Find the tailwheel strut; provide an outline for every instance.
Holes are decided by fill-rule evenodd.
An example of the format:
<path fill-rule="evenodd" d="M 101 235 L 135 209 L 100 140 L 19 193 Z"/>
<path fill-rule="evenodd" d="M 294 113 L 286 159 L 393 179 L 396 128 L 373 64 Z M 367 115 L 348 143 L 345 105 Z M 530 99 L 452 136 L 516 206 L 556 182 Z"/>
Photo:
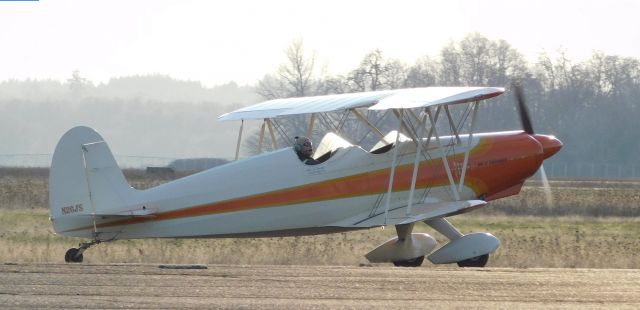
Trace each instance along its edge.
<path fill-rule="evenodd" d="M 65 254 L 65 262 L 70 263 L 81 263 L 83 260 L 83 252 L 90 248 L 92 246 L 98 244 L 102 242 L 101 240 L 96 239 L 91 241 L 87 242 L 80 243 L 78 248 L 72 248 L 68 250 Z"/>

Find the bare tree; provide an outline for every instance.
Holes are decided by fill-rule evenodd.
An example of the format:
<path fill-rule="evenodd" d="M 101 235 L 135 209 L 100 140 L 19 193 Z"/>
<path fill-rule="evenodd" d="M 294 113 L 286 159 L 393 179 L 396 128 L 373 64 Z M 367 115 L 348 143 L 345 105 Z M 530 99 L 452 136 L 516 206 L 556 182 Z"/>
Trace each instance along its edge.
<path fill-rule="evenodd" d="M 340 94 L 348 92 L 348 87 L 349 87 L 347 79 L 340 75 L 338 76 L 332 76 L 334 77 L 329 76 L 318 79 L 316 86 L 316 93 L 319 95 L 336 94 Z"/>
<path fill-rule="evenodd" d="M 296 39 L 288 48 L 286 52 L 288 62 L 280 66 L 279 72 L 279 76 L 289 84 L 293 91 L 291 96 L 299 97 L 311 95 L 310 88 L 311 79 L 315 62 L 315 55 L 313 54 L 307 58 L 304 51 L 302 39 Z"/>
<path fill-rule="evenodd" d="M 487 70 L 490 66 L 489 62 L 490 56 L 491 42 L 486 38 L 477 33 L 474 33 L 464 38 L 460 43 L 461 66 L 462 82 L 467 85 L 481 85 L 486 83 Z"/>
<path fill-rule="evenodd" d="M 423 87 L 436 85 L 437 81 L 438 69 L 438 64 L 430 59 L 428 56 L 424 56 L 416 61 L 416 63 L 408 69 L 407 76 L 405 82 L 405 86 L 413 88 L 416 87 Z"/>
<path fill-rule="evenodd" d="M 300 97 L 314 95 L 313 89 L 313 75 L 315 60 L 315 55 L 307 56 L 304 49 L 303 42 L 300 38 L 292 42 L 285 52 L 287 57 L 287 62 L 281 65 L 278 69 L 276 75 L 266 75 L 263 79 L 258 82 L 258 86 L 256 92 L 267 99 L 283 98 L 288 97 Z"/>
<path fill-rule="evenodd" d="M 525 79 L 528 73 L 527 63 L 522 54 L 513 48 L 505 40 L 500 40 L 498 41 L 492 41 L 490 47 L 490 53 L 488 73 L 486 83 L 489 85 L 505 85 L 509 84 L 510 80 L 517 79 Z"/>
<path fill-rule="evenodd" d="M 280 98 L 289 97 L 290 93 L 288 86 L 284 80 L 270 74 L 266 74 L 259 82 L 256 88 L 256 93 L 268 100 Z"/>
<path fill-rule="evenodd" d="M 81 76 L 79 70 L 74 70 L 72 73 L 72 77 L 68 79 L 67 80 L 68 86 L 71 91 L 75 93 L 79 93 L 84 91 L 87 87 L 92 86 L 91 82 L 90 82 L 85 78 Z"/>
<path fill-rule="evenodd" d="M 450 42 L 447 46 L 442 49 L 440 55 L 440 80 L 443 86 L 461 86 L 461 62 L 462 62 L 460 53 L 454 43 Z"/>
<path fill-rule="evenodd" d="M 385 65 L 385 69 L 382 73 L 382 83 L 386 88 L 393 89 L 401 88 L 406 86 L 406 83 L 408 71 L 407 66 L 399 60 L 395 59 L 388 61 Z"/>
<path fill-rule="evenodd" d="M 373 91 L 381 89 L 383 86 L 383 76 L 389 68 L 385 62 L 382 53 L 378 48 L 366 55 L 361 62 L 359 67 L 352 71 L 347 79 L 353 84 L 352 90 L 357 91 Z"/>
<path fill-rule="evenodd" d="M 545 91 L 550 92 L 555 90 L 557 86 L 557 80 L 554 63 L 546 52 L 542 53 L 538 56 L 538 62 L 536 63 L 534 68 L 536 77 L 545 87 Z"/>

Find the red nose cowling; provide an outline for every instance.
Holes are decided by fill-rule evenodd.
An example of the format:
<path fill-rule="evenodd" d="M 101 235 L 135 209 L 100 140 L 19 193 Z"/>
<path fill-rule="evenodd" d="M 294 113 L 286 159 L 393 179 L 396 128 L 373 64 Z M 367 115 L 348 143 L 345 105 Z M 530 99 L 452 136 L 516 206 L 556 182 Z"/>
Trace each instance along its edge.
<path fill-rule="evenodd" d="M 562 148 L 563 144 L 560 140 L 555 137 L 556 136 L 548 135 L 535 134 L 531 136 L 533 136 L 542 146 L 544 154 L 544 158 L 546 159 L 552 156 L 558 152 Z"/>

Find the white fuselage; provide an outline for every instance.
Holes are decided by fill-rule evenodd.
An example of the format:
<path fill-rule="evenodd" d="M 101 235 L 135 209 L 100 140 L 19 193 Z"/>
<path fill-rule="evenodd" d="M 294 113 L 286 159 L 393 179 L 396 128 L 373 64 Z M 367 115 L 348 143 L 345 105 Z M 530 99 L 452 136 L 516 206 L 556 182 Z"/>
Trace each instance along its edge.
<path fill-rule="evenodd" d="M 304 165 L 290 147 L 230 163 L 149 189 L 136 192 L 137 204 L 158 212 L 159 218 L 132 223 L 128 221 L 119 225 L 113 225 L 114 219 L 96 221 L 101 238 L 108 239 L 115 238 L 120 239 L 154 237 L 206 237 L 243 235 L 248 236 L 274 236 L 307 233 L 311 234 L 346 230 L 350 228 L 332 226 L 332 224 L 365 212 L 379 214 L 385 211 L 386 186 L 394 149 L 382 154 L 372 154 L 357 146 L 339 149 L 330 159 L 318 165 Z M 448 185 L 429 188 L 428 195 L 424 188 L 415 190 L 415 201 L 450 199 L 451 195 Z M 399 143 L 398 166 L 413 166 L 416 151 L 415 144 L 411 141 Z M 390 209 L 406 204 L 408 191 L 395 189 L 390 202 Z M 93 230 L 92 226 L 85 229 L 68 233 L 75 236 L 89 236 Z M 470 198 L 475 194 L 467 188 L 463 193 Z M 439 154 L 438 149 L 431 148 L 430 155 Z M 461 147 L 455 153 L 464 152 L 465 148 Z M 442 142 L 446 145 L 450 139 L 445 138 Z"/>
<path fill-rule="evenodd" d="M 96 226 L 99 238 L 103 240 L 154 237 L 181 237 L 274 236 L 314 234 L 365 228 L 355 222 L 385 213 L 385 209 L 393 210 L 407 205 L 417 145 L 412 141 L 405 141 L 398 144 L 398 162 L 391 198 L 387 207 L 386 197 L 394 149 L 381 154 L 372 154 L 357 146 L 341 148 L 328 160 L 318 165 L 304 165 L 290 147 L 230 163 L 146 190 L 136 191 L 134 207 L 155 211 L 154 216 L 121 220 L 110 218 L 96 218 Z M 433 203 L 458 200 L 477 199 L 482 193 L 465 181 L 464 187 L 452 186 L 444 168 L 441 150 L 432 143 L 427 154 L 422 151 L 418 180 L 413 198 L 413 203 Z M 461 136 L 461 141 L 447 151 L 455 183 L 459 180 L 462 160 L 469 144 L 466 137 Z M 85 237 L 93 235 L 94 229 L 92 222 L 82 228 L 60 233 Z M 514 185 L 534 173 L 542 159 L 536 159 L 533 166 L 514 178 Z M 533 138 L 524 139 L 517 133 L 499 133 L 512 140 L 539 145 Z M 493 171 L 494 160 L 485 159 L 486 163 L 475 163 L 469 168 Z M 475 135 L 469 149 L 478 145 L 482 135 Z M 515 153 L 511 161 L 515 163 L 528 159 Z M 450 137 L 442 137 L 442 145 L 452 145 L 453 141 Z M 458 199 L 453 196 L 454 188 L 458 188 Z"/>

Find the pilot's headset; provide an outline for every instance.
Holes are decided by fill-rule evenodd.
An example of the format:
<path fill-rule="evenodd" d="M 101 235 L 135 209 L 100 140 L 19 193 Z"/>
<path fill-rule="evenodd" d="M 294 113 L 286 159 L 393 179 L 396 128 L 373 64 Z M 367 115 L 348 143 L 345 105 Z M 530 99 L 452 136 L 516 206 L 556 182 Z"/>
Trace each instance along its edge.
<path fill-rule="evenodd" d="M 312 143 L 310 139 L 306 137 L 302 136 L 302 137 L 297 136 L 293 139 L 295 139 L 294 146 L 294 150 L 299 154 L 308 155 L 306 156 L 311 156 L 312 150 Z"/>

